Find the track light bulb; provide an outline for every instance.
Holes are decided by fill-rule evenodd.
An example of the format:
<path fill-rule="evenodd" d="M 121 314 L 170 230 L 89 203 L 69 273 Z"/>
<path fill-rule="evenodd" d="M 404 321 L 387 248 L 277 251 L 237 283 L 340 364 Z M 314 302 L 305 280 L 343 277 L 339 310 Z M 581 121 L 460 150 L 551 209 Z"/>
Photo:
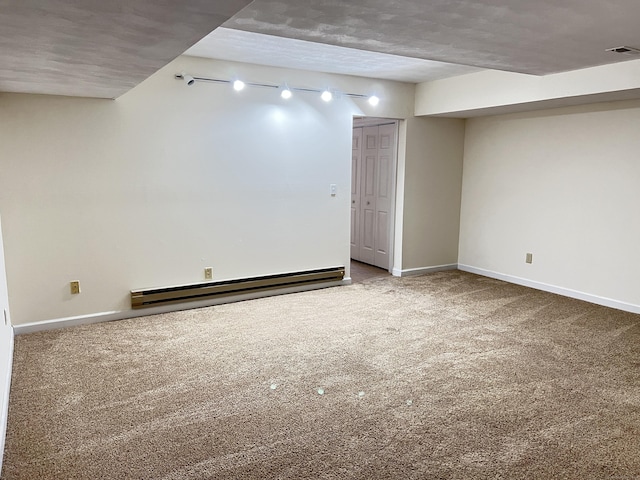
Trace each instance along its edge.
<path fill-rule="evenodd" d="M 372 106 L 377 106 L 379 103 L 379 98 L 375 95 L 371 95 L 368 100 L 368 103 Z"/>
<path fill-rule="evenodd" d="M 290 89 L 285 85 L 282 89 L 281 93 L 281 97 L 284 99 L 288 99 L 292 97 L 292 93 Z"/>
<path fill-rule="evenodd" d="M 326 102 L 328 102 L 332 100 L 333 96 L 331 92 L 327 89 L 328 90 L 324 90 L 321 95 L 321 99 Z"/>
<path fill-rule="evenodd" d="M 245 88 L 245 84 L 243 81 L 239 80 L 235 80 L 233 83 L 233 86 L 234 90 L 239 91 L 243 90 Z"/>

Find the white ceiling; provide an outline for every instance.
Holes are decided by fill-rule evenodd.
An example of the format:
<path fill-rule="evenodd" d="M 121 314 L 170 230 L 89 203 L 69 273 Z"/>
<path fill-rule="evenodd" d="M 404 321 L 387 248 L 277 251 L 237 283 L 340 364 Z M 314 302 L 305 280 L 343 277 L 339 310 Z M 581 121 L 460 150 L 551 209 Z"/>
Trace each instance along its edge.
<path fill-rule="evenodd" d="M 605 52 L 607 48 L 625 45 L 640 47 L 640 1 L 636 0 L 307 0 L 256 0 L 245 7 L 251 0 L 186 0 L 166 2 L 147 0 L 0 0 L 0 91 L 57 94 L 113 98 L 119 96 L 185 51 L 192 55 L 286 67 L 416 82 L 458 75 L 486 68 L 541 75 L 639 58 Z M 189 48 L 212 31 L 201 43 Z"/>
<path fill-rule="evenodd" d="M 477 68 L 448 63 L 363 50 L 301 40 L 236 30 L 220 27 L 185 52 L 187 55 L 288 68 L 335 73 L 416 83 L 450 77 L 478 71 Z"/>

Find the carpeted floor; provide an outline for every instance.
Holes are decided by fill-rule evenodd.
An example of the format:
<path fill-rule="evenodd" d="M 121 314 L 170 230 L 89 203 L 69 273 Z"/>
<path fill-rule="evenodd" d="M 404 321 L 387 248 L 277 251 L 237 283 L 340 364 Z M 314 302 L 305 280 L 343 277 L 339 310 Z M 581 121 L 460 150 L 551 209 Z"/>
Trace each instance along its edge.
<path fill-rule="evenodd" d="M 640 479 L 640 316 L 626 313 L 457 271 L 414 277 L 382 277 L 346 286 L 144 318 L 17 336 L 3 479 L 466 479 L 485 478 L 524 479 Z"/>

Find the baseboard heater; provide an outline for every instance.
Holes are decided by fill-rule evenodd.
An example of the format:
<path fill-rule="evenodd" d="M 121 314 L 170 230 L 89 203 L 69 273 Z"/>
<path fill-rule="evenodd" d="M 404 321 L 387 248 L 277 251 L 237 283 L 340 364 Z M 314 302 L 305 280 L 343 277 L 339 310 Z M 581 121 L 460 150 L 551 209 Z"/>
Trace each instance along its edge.
<path fill-rule="evenodd" d="M 213 282 L 176 286 L 135 290 L 131 290 L 131 304 L 134 309 L 218 298 L 229 297 L 245 294 L 271 290 L 341 281 L 345 274 L 345 266 L 280 274 Z"/>

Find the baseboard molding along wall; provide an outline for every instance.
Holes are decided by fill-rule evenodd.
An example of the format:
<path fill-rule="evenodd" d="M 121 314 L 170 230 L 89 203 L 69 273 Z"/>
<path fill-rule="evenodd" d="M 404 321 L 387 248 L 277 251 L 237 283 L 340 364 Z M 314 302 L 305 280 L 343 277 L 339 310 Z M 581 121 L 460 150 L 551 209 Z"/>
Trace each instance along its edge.
<path fill-rule="evenodd" d="M 405 269 L 399 269 L 394 267 L 391 272 L 393 276 L 401 277 L 410 276 L 420 275 L 424 274 L 450 270 L 456 270 L 459 266 L 456 264 L 450 264 L 437 266 L 415 268 Z"/>
<path fill-rule="evenodd" d="M 459 270 L 501 280 L 512 283 L 580 300 L 633 313 L 640 313 L 640 305 L 636 305 L 590 294 L 527 279 L 483 269 L 459 263 L 458 268 Z"/>
<path fill-rule="evenodd" d="M 3 458 L 7 428 L 8 420 L 8 416 L 9 398 L 12 374 L 12 370 L 14 346 L 14 330 L 11 329 L 8 355 L 9 359 L 6 378 L 4 379 L 0 379 L 0 381 L 4 381 L 4 392 L 6 393 L 0 406 L 0 474 L 2 470 Z"/>
<path fill-rule="evenodd" d="M 319 285 L 300 286 L 270 291 L 239 295 L 232 298 L 206 300 L 144 309 L 106 312 L 57 319 L 12 326 L 16 335 L 81 325 L 132 318 L 216 305 L 277 295 L 313 290 L 335 286 L 348 285 L 352 283 L 351 277 L 347 277 L 341 281 Z M 411 276 L 450 270 L 459 270 L 565 296 L 621 310 L 640 314 L 640 306 L 569 289 L 492 271 L 463 264 L 451 264 L 437 266 L 406 269 L 399 269 L 393 268 L 392 275 L 399 277 Z"/>
<path fill-rule="evenodd" d="M 111 311 L 49 320 L 24 324 L 13 325 L 13 329 L 16 335 L 103 322 L 120 320 L 139 317 L 212 306 L 278 295 L 314 290 L 331 287 L 351 284 L 351 278 L 348 277 L 340 281 L 311 285 L 305 285 L 237 295 L 232 297 L 195 301 L 135 310 Z"/>

